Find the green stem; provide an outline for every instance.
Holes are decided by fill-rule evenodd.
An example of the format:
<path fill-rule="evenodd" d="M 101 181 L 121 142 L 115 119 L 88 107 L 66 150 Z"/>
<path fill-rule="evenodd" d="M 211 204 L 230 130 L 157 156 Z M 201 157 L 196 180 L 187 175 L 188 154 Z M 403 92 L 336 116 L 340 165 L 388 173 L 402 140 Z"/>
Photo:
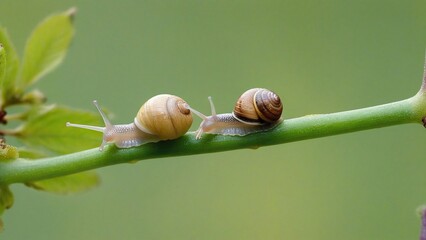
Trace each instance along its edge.
<path fill-rule="evenodd" d="M 376 128 L 409 123 L 418 123 L 423 124 L 422 120 L 426 115 L 426 95 L 423 88 L 420 92 L 412 98 L 387 104 L 366 108 L 336 113 L 312 115 L 290 119 L 286 119 L 278 126 L 272 130 L 240 137 L 238 136 L 204 135 L 201 140 L 196 140 L 194 133 L 188 133 L 177 140 L 146 144 L 141 146 L 127 149 L 117 149 L 112 143 L 101 152 L 97 149 L 93 149 L 66 155 L 36 160 L 19 159 L 7 162 L 0 162 L 0 184 L 6 184 L 32 181 L 61 176 L 111 165 L 147 159 L 208 153 L 247 148 L 255 149 L 259 147 L 328 136 Z"/>

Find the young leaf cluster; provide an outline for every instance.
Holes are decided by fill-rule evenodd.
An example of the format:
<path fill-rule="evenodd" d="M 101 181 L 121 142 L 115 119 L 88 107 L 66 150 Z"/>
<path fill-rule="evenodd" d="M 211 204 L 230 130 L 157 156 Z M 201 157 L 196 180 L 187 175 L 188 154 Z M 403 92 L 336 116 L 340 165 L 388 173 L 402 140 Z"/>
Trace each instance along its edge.
<path fill-rule="evenodd" d="M 75 121 L 91 124 L 100 124 L 100 120 L 96 114 L 90 112 L 72 109 L 64 106 L 46 104 L 46 96 L 39 90 L 34 88 L 35 84 L 47 74 L 56 68 L 64 59 L 74 35 L 73 19 L 76 12 L 76 8 L 72 8 L 67 11 L 51 15 L 37 25 L 27 40 L 22 58 L 20 58 L 6 28 L 0 25 L 0 125 L 0 162 L 8 164 L 19 158 L 26 158 L 36 162 L 38 158 L 78 151 L 98 144 L 98 135 L 94 133 L 83 134 L 79 131 L 71 131 L 64 127 L 66 121 Z M 99 180 L 97 175 L 92 172 L 84 172 L 40 181 L 32 181 L 24 182 L 25 185 L 36 189 L 62 194 L 84 191 L 98 184 Z M 13 196 L 7 184 L 0 184 L 0 215 L 13 205 Z M 6 144 L 6 140 L 13 137 L 17 139 L 23 144 L 17 147 Z M 7 128 L 12 123 L 17 127 Z"/>

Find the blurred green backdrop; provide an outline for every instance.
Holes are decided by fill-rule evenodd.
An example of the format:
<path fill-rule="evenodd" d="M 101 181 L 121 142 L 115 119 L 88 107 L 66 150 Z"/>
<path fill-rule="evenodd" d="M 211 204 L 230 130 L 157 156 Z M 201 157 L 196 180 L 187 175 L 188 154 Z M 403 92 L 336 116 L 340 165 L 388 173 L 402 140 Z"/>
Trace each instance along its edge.
<path fill-rule="evenodd" d="M 261 86 L 272 89 L 282 96 L 285 106 L 285 118 L 353 109 L 403 99 L 415 94 L 420 85 L 426 44 L 426 4 L 425 0 L 409 1 L 393 0 L 323 1 L 106 1 L 0 0 L 0 24 L 7 27 L 18 50 L 22 55 L 25 40 L 37 23 L 51 13 L 77 6 L 76 27 L 77 33 L 65 62 L 36 86 L 46 93 L 50 102 L 94 110 L 91 101 L 96 99 L 115 114 L 114 123 L 130 122 L 140 105 L 151 96 L 161 93 L 173 93 L 182 97 L 202 112 L 209 112 L 207 96 L 213 96 L 219 112 L 229 112 L 238 95 L 249 88 Z M 414 210 L 426 201 L 425 130 L 419 125 L 405 125 L 264 148 L 194 156 L 151 160 L 99 169 L 103 184 L 99 188 L 82 194 L 64 197 L 27 189 L 19 185 L 13 186 L 16 199 L 14 207 L 4 215 L 6 231 L 0 235 L 2 239 L 285 239 L 418 239 L 419 222 Z"/>

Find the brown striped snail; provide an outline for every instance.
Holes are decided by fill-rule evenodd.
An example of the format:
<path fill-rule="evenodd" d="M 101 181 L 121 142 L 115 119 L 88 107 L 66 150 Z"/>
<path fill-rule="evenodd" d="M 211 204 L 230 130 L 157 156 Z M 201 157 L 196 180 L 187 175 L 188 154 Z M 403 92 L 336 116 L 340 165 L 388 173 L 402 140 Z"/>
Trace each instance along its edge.
<path fill-rule="evenodd" d="M 98 150 L 102 151 L 104 147 L 107 143 L 112 142 L 119 148 L 127 148 L 137 146 L 151 142 L 157 142 L 163 140 L 169 140 L 178 138 L 186 133 L 190 127 L 193 121 L 189 105 L 181 98 L 173 95 L 166 94 L 162 94 L 153 97 L 143 104 L 136 116 L 133 123 L 116 125 L 111 124 L 109 120 L 99 106 L 96 100 L 93 102 L 103 119 L 105 127 L 94 126 L 75 124 L 67 122 L 66 126 L 82 128 L 96 131 L 103 132 L 103 141 Z"/>
<path fill-rule="evenodd" d="M 210 103 L 211 111 L 211 116 L 207 116 L 191 108 L 192 112 L 202 118 L 202 121 L 199 128 L 196 132 L 196 139 L 200 139 L 203 133 L 230 135 L 237 135 L 241 136 L 257 132 L 270 130 L 282 122 L 281 116 L 283 108 L 281 101 L 278 95 L 269 90 L 261 88 L 253 88 L 243 93 L 237 101 L 232 113 L 217 114 L 211 97 L 208 98 Z"/>

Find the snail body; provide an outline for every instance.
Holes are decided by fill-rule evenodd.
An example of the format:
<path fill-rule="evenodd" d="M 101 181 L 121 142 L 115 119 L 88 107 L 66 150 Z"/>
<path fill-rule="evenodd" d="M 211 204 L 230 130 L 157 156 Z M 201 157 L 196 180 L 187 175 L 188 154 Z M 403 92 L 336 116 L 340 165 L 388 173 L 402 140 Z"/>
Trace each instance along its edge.
<path fill-rule="evenodd" d="M 115 125 L 111 124 L 105 113 L 101 110 L 96 100 L 93 102 L 103 119 L 105 127 L 94 126 L 75 124 L 67 122 L 66 126 L 81 128 L 103 132 L 103 140 L 99 149 L 101 152 L 106 144 L 112 142 L 119 148 L 129 148 L 151 142 L 156 142 L 164 140 L 170 140 L 178 138 L 186 133 L 190 127 L 193 121 L 189 105 L 181 98 L 170 94 L 162 94 L 153 97 L 143 104 L 132 123 Z"/>
<path fill-rule="evenodd" d="M 281 101 L 278 95 L 269 90 L 261 88 L 253 88 L 243 93 L 237 101 L 232 113 L 217 114 L 211 97 L 208 98 L 210 103 L 211 111 L 211 116 L 207 116 L 193 109 L 190 110 L 202 119 L 199 129 L 196 132 L 196 138 L 200 139 L 203 133 L 243 136 L 249 134 L 269 130 L 275 127 L 282 122 L 281 114 L 283 109 Z"/>

